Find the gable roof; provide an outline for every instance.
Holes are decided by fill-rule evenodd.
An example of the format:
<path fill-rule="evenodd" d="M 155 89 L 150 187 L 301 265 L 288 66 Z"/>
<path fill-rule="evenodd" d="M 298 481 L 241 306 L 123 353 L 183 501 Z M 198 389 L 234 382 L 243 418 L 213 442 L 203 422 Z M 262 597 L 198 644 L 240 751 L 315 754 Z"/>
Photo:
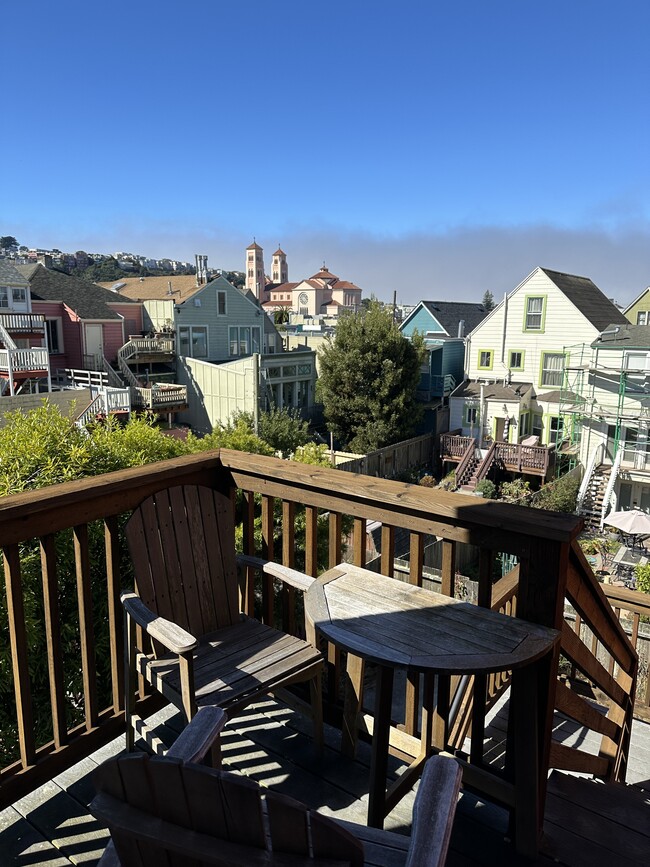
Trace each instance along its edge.
<path fill-rule="evenodd" d="M 177 303 L 185 300 L 204 287 L 197 285 L 195 275 L 179 275 L 174 277 L 164 276 L 122 278 L 118 281 L 107 282 L 98 284 L 108 290 L 117 289 L 119 296 L 127 299 L 140 301 L 173 299 Z M 174 294 L 169 293 L 170 284 Z"/>
<path fill-rule="evenodd" d="M 624 315 L 589 278 L 557 272 L 546 268 L 539 268 L 581 313 L 585 316 L 598 331 L 603 331 L 611 324 L 624 324 L 628 321 Z"/>
<path fill-rule="evenodd" d="M 29 281 L 32 300 L 61 301 L 74 311 L 82 319 L 96 320 L 123 319 L 109 305 L 117 303 L 131 303 L 129 299 L 121 297 L 100 286 L 66 274 L 48 269 L 41 264 L 16 266 Z"/>
<path fill-rule="evenodd" d="M 0 259 L 0 284 L 5 285 L 16 285 L 25 286 L 29 283 L 24 274 L 20 272 L 16 266 L 4 260 Z"/>
<path fill-rule="evenodd" d="M 457 337 L 460 320 L 465 322 L 463 337 L 474 329 L 486 316 L 489 311 L 481 304 L 461 302 L 431 301 L 421 301 L 422 305 L 440 324 L 450 337 Z"/>
<path fill-rule="evenodd" d="M 647 286 L 624 310 L 623 312 L 626 316 L 632 307 L 634 307 L 643 297 L 643 296 L 650 292 L 650 286 Z"/>

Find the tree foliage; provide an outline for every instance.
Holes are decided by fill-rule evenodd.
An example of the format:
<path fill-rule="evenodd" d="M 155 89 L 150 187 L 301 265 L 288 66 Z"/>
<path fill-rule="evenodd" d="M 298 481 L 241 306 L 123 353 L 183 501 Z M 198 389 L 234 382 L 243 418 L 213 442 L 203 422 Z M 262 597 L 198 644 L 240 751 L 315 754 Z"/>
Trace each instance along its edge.
<path fill-rule="evenodd" d="M 18 242 L 14 236 L 0 236 L 0 249 L 6 249 L 14 247 L 18 247 Z"/>
<path fill-rule="evenodd" d="M 363 453 L 398 441 L 412 435 L 423 411 L 415 399 L 424 349 L 422 336 L 415 335 L 411 341 L 405 338 L 394 323 L 390 312 L 373 302 L 364 315 L 344 316 L 339 323 L 334 337 L 320 351 L 320 372 L 317 388 L 328 426 L 346 448 Z"/>
<path fill-rule="evenodd" d="M 495 306 L 494 302 L 493 295 L 488 289 L 484 293 L 482 300 L 482 305 L 487 311 L 493 310 Z"/>

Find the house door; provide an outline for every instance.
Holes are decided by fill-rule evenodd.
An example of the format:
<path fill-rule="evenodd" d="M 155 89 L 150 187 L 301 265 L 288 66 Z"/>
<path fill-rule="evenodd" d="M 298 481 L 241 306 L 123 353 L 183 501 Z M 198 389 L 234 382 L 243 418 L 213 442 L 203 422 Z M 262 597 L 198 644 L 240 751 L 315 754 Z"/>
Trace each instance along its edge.
<path fill-rule="evenodd" d="M 632 494 L 632 484 L 623 482 L 621 482 L 619 492 L 617 505 L 616 506 L 617 510 L 626 510 L 631 508 Z"/>
<path fill-rule="evenodd" d="M 644 486 L 641 490 L 641 495 L 640 499 L 639 508 L 643 511 L 650 513 L 650 488 Z"/>
<path fill-rule="evenodd" d="M 85 349 L 86 359 L 86 367 L 90 364 L 94 367 L 98 356 L 102 358 L 104 354 L 103 337 L 103 326 L 94 324 L 87 324 L 85 327 L 85 341 L 86 345 Z"/>
<path fill-rule="evenodd" d="M 495 439 L 498 443 L 504 441 L 505 437 L 506 418 L 498 417 L 495 420 Z"/>
<path fill-rule="evenodd" d="M 606 455 L 609 460 L 613 462 L 615 456 L 614 452 L 616 431 L 616 427 L 612 425 L 608 425 L 607 432 Z"/>

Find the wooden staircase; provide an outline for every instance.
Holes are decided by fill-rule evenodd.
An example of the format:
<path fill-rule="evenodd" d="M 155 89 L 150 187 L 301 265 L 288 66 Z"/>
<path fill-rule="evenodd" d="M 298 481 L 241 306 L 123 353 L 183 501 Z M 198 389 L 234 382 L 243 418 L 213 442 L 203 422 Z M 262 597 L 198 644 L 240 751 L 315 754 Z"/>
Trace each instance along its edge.
<path fill-rule="evenodd" d="M 595 468 L 591 476 L 580 510 L 580 515 L 584 517 L 586 526 L 592 529 L 599 529 L 601 519 L 603 503 L 612 468 L 602 464 Z"/>

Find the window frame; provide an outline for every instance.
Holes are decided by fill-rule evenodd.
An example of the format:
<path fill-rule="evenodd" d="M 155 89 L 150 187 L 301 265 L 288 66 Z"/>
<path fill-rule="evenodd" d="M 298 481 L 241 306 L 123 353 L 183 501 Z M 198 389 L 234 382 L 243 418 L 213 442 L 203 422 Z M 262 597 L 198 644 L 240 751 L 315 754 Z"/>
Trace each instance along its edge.
<path fill-rule="evenodd" d="M 525 364 L 525 350 L 521 349 L 510 349 L 508 353 L 508 369 L 512 371 L 520 371 L 524 370 Z M 516 366 L 512 365 L 512 357 L 515 353 L 521 356 L 521 361 L 520 365 Z"/>
<path fill-rule="evenodd" d="M 492 370 L 494 363 L 494 349 L 479 349 L 477 357 L 477 370 Z M 489 364 L 481 364 L 481 357 L 484 353 L 489 356 Z"/>
<path fill-rule="evenodd" d="M 227 316 L 227 294 L 226 290 L 216 290 L 216 298 L 217 316 Z M 223 301 L 223 312 L 221 309 L 221 301 Z"/>
<path fill-rule="evenodd" d="M 59 316 L 54 318 L 46 318 L 45 322 L 45 326 L 47 330 L 47 343 L 48 353 L 52 355 L 60 355 L 65 353 L 63 339 L 62 319 Z M 53 343 L 51 337 L 53 333 L 56 335 L 56 348 L 53 347 Z"/>
<path fill-rule="evenodd" d="M 524 313 L 522 331 L 526 333 L 544 334 L 545 330 L 545 321 L 547 302 L 547 295 L 536 294 L 532 295 L 525 295 L 524 304 Z M 541 311 L 529 312 L 529 302 L 538 299 L 542 301 L 542 307 Z M 529 315 L 540 316 L 540 322 L 539 327 L 531 327 L 528 322 Z"/>
<path fill-rule="evenodd" d="M 562 351 L 552 350 L 546 351 L 542 350 L 540 354 L 539 385 L 540 388 L 551 388 L 553 389 L 562 388 L 564 381 L 564 376 L 567 354 Z M 560 371 L 551 371 L 547 368 L 545 368 L 545 356 L 560 356 L 563 360 L 562 366 Z M 559 372 L 561 375 L 560 383 L 549 383 L 544 381 L 544 375 L 545 371 L 555 373 Z"/>
<path fill-rule="evenodd" d="M 644 326 L 650 324 L 648 321 L 648 311 L 644 310 L 637 312 L 637 319 L 636 324 Z"/>
<path fill-rule="evenodd" d="M 480 423 L 480 408 L 478 405 L 471 403 L 465 403 L 463 407 L 463 425 L 467 427 L 477 427 Z M 474 420 L 470 419 L 470 413 L 474 412 Z"/>
<path fill-rule="evenodd" d="M 178 325 L 178 354 L 183 357 L 188 357 L 200 360 L 209 358 L 209 327 L 206 325 Z M 205 336 L 205 355 L 199 354 L 194 354 L 195 340 L 194 332 L 203 332 Z M 183 341 L 183 336 L 184 331 L 187 335 L 188 353 L 183 353 L 181 349 Z"/>

